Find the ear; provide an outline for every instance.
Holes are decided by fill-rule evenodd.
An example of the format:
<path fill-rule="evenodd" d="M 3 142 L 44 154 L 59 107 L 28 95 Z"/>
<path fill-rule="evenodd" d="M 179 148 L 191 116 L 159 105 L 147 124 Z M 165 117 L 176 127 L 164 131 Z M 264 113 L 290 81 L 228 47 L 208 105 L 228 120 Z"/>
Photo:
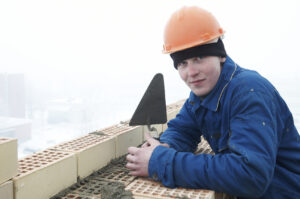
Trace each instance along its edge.
<path fill-rule="evenodd" d="M 220 62 L 223 63 L 226 61 L 226 57 L 220 57 Z"/>

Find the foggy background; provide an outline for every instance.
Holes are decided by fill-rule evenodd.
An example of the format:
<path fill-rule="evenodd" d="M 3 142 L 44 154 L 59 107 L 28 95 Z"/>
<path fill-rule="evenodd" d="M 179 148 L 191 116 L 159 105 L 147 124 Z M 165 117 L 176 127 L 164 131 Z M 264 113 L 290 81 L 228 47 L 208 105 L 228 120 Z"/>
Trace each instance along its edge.
<path fill-rule="evenodd" d="M 26 155 L 105 127 L 130 119 L 151 80 L 156 73 L 164 74 L 167 105 L 188 97 L 189 90 L 180 79 L 169 56 L 162 54 L 163 32 L 166 21 L 175 10 L 185 5 L 196 5 L 204 8 L 213 13 L 226 33 L 223 41 L 227 52 L 240 66 L 256 70 L 270 80 L 280 92 L 292 111 L 297 128 L 300 128 L 300 65 L 299 61 L 300 33 L 300 3 L 296 0 L 247 0 L 243 1 L 233 0 L 113 0 L 106 1 L 96 0 L 47 0 L 7 1 L 1 0 L 0 5 L 0 137 L 18 137 L 19 158 Z"/>

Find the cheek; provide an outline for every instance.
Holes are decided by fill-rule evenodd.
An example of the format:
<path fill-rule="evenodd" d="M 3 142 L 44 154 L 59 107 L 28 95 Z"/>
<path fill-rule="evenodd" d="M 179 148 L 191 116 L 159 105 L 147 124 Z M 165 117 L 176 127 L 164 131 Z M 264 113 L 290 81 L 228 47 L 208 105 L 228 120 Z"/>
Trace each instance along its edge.
<path fill-rule="evenodd" d="M 211 78 L 212 76 L 212 80 L 211 80 L 214 84 L 218 81 L 220 74 L 220 70 L 214 70 L 216 71 L 212 71 Z"/>
<path fill-rule="evenodd" d="M 208 70 L 206 74 L 209 79 L 210 83 L 213 84 L 212 86 L 214 86 L 215 83 L 217 82 L 220 75 L 220 69 L 216 67 L 214 68 L 210 68 L 212 69 Z"/>
<path fill-rule="evenodd" d="M 180 71 L 178 70 L 179 75 L 182 80 L 185 81 L 186 81 L 186 76 L 184 72 L 185 71 Z"/>

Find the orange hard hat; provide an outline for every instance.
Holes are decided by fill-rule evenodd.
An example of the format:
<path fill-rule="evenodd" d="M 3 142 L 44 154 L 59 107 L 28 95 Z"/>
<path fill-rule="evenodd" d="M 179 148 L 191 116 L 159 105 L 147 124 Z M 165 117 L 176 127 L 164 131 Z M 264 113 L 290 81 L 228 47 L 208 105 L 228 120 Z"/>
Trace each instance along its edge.
<path fill-rule="evenodd" d="M 214 16 L 209 12 L 201 8 L 194 6 L 189 7 L 184 7 L 176 11 L 170 18 L 165 27 L 164 38 L 163 53 L 171 53 L 186 49 L 192 47 L 208 43 L 224 34 L 223 30 Z"/>

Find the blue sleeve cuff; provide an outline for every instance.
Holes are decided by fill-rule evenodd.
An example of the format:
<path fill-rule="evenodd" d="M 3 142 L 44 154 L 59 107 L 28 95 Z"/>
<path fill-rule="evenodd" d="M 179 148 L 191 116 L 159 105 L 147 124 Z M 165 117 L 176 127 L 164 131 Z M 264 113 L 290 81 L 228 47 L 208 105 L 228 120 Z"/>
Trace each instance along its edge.
<path fill-rule="evenodd" d="M 175 149 L 170 148 L 160 145 L 154 149 L 149 161 L 148 170 L 149 176 L 153 179 L 157 181 L 161 181 L 163 185 L 167 186 L 168 187 L 175 187 L 173 171 L 173 161 L 177 152 L 176 151 Z"/>

